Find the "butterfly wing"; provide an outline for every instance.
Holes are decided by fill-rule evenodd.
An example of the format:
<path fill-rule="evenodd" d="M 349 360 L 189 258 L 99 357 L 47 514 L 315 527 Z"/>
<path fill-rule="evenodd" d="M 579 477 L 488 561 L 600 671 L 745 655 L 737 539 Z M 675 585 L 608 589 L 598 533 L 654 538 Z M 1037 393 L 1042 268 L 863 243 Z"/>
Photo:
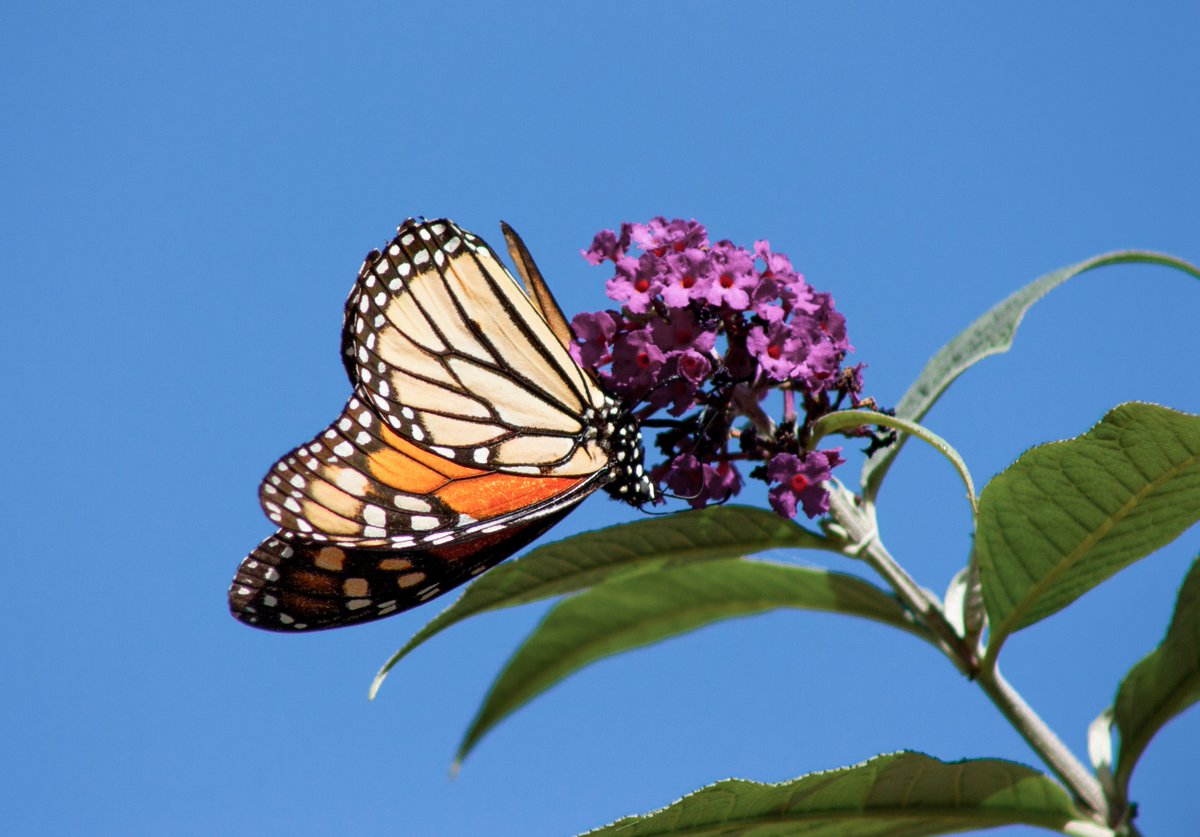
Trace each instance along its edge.
<path fill-rule="evenodd" d="M 457 586 L 485 571 L 538 538 L 593 490 L 587 486 L 530 510 L 505 516 L 477 534 L 400 549 L 367 548 L 314 541 L 283 529 L 263 541 L 240 565 L 229 592 L 231 612 L 241 621 L 262 629 L 291 632 L 326 629 L 374 620 L 414 607 Z"/>
<path fill-rule="evenodd" d="M 501 227 L 510 255 L 523 281 L 528 295 L 556 337 L 564 347 L 569 347 L 573 337 L 570 327 L 561 309 L 550 290 L 526 245 L 513 228 L 502 220 Z"/>
<path fill-rule="evenodd" d="M 411 607 L 459 584 L 525 546 L 608 479 L 608 454 L 597 438 L 594 423 L 614 407 L 572 359 L 546 320 L 483 241 L 446 220 L 409 221 L 385 250 L 367 257 L 347 302 L 343 330 L 343 359 L 355 390 L 339 418 L 319 436 L 277 461 L 260 486 L 260 500 L 269 518 L 281 528 L 244 560 L 230 589 L 230 608 L 241 621 L 274 630 L 309 630 L 371 620 Z"/>

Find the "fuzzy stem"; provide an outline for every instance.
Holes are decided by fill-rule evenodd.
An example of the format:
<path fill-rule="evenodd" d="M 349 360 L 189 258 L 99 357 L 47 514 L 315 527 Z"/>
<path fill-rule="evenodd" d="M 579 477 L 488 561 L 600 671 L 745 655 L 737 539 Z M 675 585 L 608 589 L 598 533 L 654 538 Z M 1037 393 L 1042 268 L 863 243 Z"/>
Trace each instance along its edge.
<path fill-rule="evenodd" d="M 962 637 L 948 621 L 937 598 L 922 588 L 895 561 L 880 541 L 875 528 L 873 508 L 861 506 L 853 495 L 839 484 L 832 484 L 830 494 L 830 516 L 844 531 L 849 545 L 844 551 L 867 562 L 889 584 L 896 594 L 931 631 L 941 649 L 962 672 L 975 681 L 1049 768 L 1070 790 L 1079 802 L 1095 814 L 1100 822 L 1105 822 L 1108 807 L 1100 785 L 1085 767 L 995 668 L 981 669 L 975 648 Z"/>
<path fill-rule="evenodd" d="M 1108 807 L 1101 787 L 1092 775 L 1053 731 L 1002 676 L 995 665 L 980 671 L 976 682 L 1013 726 L 1057 777 L 1073 792 L 1077 799 L 1094 812 L 1102 822 L 1106 820 Z"/>
<path fill-rule="evenodd" d="M 960 670 L 970 678 L 976 676 L 977 658 L 973 650 L 946 619 L 938 601 L 918 584 L 890 555 L 879 539 L 875 526 L 872 513 L 858 506 L 852 494 L 841 486 L 836 484 L 830 492 L 830 516 L 845 530 L 849 543 L 857 545 L 855 556 L 861 558 L 881 576 L 923 624 L 931 630 L 939 647 Z"/>

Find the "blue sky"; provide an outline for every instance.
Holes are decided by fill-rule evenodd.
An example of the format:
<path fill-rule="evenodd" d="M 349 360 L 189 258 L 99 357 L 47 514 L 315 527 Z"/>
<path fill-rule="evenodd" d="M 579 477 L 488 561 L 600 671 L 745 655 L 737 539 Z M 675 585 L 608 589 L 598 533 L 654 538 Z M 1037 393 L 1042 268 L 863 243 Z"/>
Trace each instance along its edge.
<path fill-rule="evenodd" d="M 257 482 L 276 457 L 333 419 L 349 391 L 337 354 L 341 307 L 362 257 L 409 215 L 447 215 L 498 244 L 501 217 L 521 231 L 568 313 L 603 306 L 603 275 L 577 256 L 597 229 L 656 215 L 694 217 L 741 245 L 767 237 L 820 289 L 834 292 L 876 399 L 894 404 L 930 354 L 993 303 L 1041 273 L 1109 249 L 1146 246 L 1200 261 L 1199 7 L 1192 3 L 827 4 L 458 4 L 19 4 L 2 13 L 0 308 L 9 478 L 3 481 L 9 592 L 0 614 L 4 668 L 0 806 L 13 833 L 568 835 L 652 807 L 727 775 L 772 782 L 907 747 L 942 757 L 1033 757 L 982 696 L 928 648 L 869 623 L 791 612 L 727 623 L 589 668 L 535 701 L 488 737 L 453 782 L 447 771 L 457 740 L 494 674 L 547 606 L 489 614 L 440 636 L 403 663 L 374 704 L 365 695 L 375 668 L 448 600 L 365 627 L 294 638 L 254 632 L 227 616 L 224 591 L 238 560 L 271 529 L 256 505 Z M 1087 275 L 1035 307 L 1010 354 L 987 361 L 952 388 L 926 422 L 960 450 L 981 484 L 1033 444 L 1080 434 L 1116 403 L 1140 398 L 1199 413 L 1195 282 L 1166 269 L 1119 267 Z M 1158 642 L 1200 535 L 1194 530 L 1061 614 L 1013 638 L 1002 660 L 1008 677 L 1076 750 L 1124 671 Z M 951 469 L 910 444 L 883 490 L 882 533 L 892 552 L 927 586 L 941 591 L 969 548 L 969 520 Z M 1190 826 L 1200 714 L 1174 721 L 1151 746 L 1133 783 L 1145 834 L 1182 834 Z M 633 512 L 595 496 L 552 532 L 553 538 L 631 518 Z"/>

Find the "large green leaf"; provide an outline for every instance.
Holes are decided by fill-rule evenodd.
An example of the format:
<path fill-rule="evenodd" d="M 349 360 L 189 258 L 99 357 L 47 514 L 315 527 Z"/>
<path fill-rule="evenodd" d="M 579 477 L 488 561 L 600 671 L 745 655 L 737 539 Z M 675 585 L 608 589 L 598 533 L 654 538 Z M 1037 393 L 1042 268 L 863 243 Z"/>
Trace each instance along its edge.
<path fill-rule="evenodd" d="M 975 546 L 985 603 L 991 626 L 988 656 L 993 661 L 1007 635 L 1056 612 L 1121 569 L 1170 542 L 1200 518 L 1200 417 L 1149 404 L 1131 403 L 1117 406 L 1086 434 L 1072 440 L 1043 445 L 1029 451 L 987 485 L 982 493 Z"/>
<path fill-rule="evenodd" d="M 388 672 L 416 647 L 457 622 L 486 611 L 528 603 L 584 589 L 618 575 L 654 570 L 666 564 L 739 557 L 774 548 L 837 549 L 835 544 L 793 522 L 763 509 L 730 505 L 654 518 L 585 533 L 534 549 L 521 558 L 497 566 L 475 581 L 454 604 L 435 617 L 386 662 L 371 685 L 370 695 L 373 699 Z"/>
<path fill-rule="evenodd" d="M 1119 792 L 1126 796 L 1130 777 L 1138 760 L 1151 739 L 1164 724 L 1200 700 L 1200 558 L 1192 566 L 1179 593 L 1171 623 L 1161 645 L 1131 669 L 1119 687 L 1114 706 L 1114 717 L 1121 741 L 1115 776 Z"/>
<path fill-rule="evenodd" d="M 878 756 L 859 765 L 808 775 L 777 785 L 730 779 L 700 789 L 664 809 L 642 816 L 631 816 L 589 833 L 588 837 L 706 837 L 752 834 L 756 837 L 916 837 L 1023 824 L 1061 831 L 1079 817 L 1065 791 L 1047 776 L 1017 763 L 991 759 L 947 763 L 919 753 L 905 752 Z M 1095 833 L 1106 833 L 1090 823 L 1080 823 Z"/>
<path fill-rule="evenodd" d="M 1053 289 L 1075 276 L 1103 266 L 1127 263 L 1158 264 L 1175 268 L 1200 278 L 1200 268 L 1169 255 L 1146 251 L 1120 251 L 1097 256 L 1042 276 L 1019 290 L 988 311 L 942 348 L 929 360 L 919 376 L 896 406 L 896 417 L 916 422 L 922 418 L 954 380 L 972 366 L 989 356 L 1005 352 L 1011 347 L 1015 331 L 1029 308 Z M 893 445 L 868 459 L 862 473 L 863 494 L 870 500 L 876 496 L 885 474 L 908 438 L 901 436 Z"/>
<path fill-rule="evenodd" d="M 759 613 L 778 608 L 796 608 L 844 613 L 874 619 L 926 637 L 924 630 L 913 623 L 897 600 L 860 578 L 823 570 L 774 563 L 736 559 L 665 568 L 660 571 L 612 581 L 558 603 L 506 664 L 466 733 L 458 755 L 459 760 L 499 721 L 570 674 L 594 661 L 678 635 L 720 620 Z"/>

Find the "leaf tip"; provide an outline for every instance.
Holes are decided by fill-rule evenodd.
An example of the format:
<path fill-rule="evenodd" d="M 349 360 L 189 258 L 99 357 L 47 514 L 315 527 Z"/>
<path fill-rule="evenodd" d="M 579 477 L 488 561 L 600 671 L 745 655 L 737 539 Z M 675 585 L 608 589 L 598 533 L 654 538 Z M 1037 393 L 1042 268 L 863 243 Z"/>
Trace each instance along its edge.
<path fill-rule="evenodd" d="M 368 700 L 373 701 L 377 695 L 388 673 L 388 668 L 383 668 L 375 676 L 369 688 Z"/>

